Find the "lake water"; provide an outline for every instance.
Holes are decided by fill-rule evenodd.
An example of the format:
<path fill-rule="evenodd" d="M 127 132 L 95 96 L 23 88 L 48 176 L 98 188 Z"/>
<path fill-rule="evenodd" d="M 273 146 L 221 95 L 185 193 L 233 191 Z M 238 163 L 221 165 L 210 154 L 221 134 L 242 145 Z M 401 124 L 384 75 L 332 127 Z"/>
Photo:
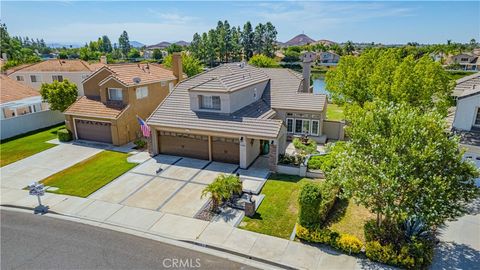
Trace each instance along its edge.
<path fill-rule="evenodd" d="M 329 95 L 329 93 L 325 88 L 325 83 L 324 78 L 325 78 L 323 74 L 312 74 L 313 86 L 313 93 L 318 94 L 324 94 Z"/>

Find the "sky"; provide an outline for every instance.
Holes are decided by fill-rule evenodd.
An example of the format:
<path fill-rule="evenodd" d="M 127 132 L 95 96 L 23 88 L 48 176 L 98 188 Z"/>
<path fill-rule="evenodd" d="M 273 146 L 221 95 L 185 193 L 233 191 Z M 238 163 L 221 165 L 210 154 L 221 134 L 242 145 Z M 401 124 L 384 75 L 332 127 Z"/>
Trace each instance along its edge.
<path fill-rule="evenodd" d="M 128 32 L 130 39 L 149 45 L 164 41 L 191 41 L 194 32 L 201 33 L 215 27 L 219 20 L 228 20 L 231 26 L 242 26 L 247 21 L 251 21 L 254 25 L 269 21 L 274 24 L 278 32 L 277 40 L 284 42 L 298 34 L 304 33 L 316 40 L 326 39 L 338 42 L 352 41 L 357 42 L 371 42 L 387 44 L 395 44 L 411 42 L 428 43 L 444 43 L 448 40 L 459 42 L 468 42 L 473 38 L 480 41 L 480 1 L 470 1 L 466 2 L 452 1 L 433 2 L 407 1 L 402 2 L 388 1 L 375 2 L 359 1 L 348 2 L 342 1 L 275 1 L 271 2 L 253 1 L 178 1 L 174 2 L 160 1 L 65 1 L 49 2 L 9 1 L 1 0 L 0 5 L 0 20 L 7 25 L 10 35 L 42 38 L 48 43 L 59 42 L 69 44 L 84 43 L 106 34 L 115 42 L 124 29 Z"/>

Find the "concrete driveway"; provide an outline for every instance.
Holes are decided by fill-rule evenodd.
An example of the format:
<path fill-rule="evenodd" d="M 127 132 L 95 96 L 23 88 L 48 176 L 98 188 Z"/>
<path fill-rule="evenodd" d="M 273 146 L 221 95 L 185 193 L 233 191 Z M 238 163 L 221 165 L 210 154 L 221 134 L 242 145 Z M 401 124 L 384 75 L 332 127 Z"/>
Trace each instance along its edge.
<path fill-rule="evenodd" d="M 49 176 L 65 169 L 102 151 L 101 149 L 70 144 L 62 144 L 21 160 L 0 168 L 1 182 L 1 187 L 21 189 L 27 186 L 32 182 L 39 181 Z"/>
<path fill-rule="evenodd" d="M 89 198 L 112 203 L 119 203 L 126 206 L 141 208 L 190 217 L 192 217 L 203 207 L 209 198 L 201 198 L 201 193 L 205 186 L 212 182 L 219 174 L 226 173 L 233 173 L 238 169 L 238 165 L 188 158 L 164 155 L 158 155 L 133 169 L 93 194 Z"/>

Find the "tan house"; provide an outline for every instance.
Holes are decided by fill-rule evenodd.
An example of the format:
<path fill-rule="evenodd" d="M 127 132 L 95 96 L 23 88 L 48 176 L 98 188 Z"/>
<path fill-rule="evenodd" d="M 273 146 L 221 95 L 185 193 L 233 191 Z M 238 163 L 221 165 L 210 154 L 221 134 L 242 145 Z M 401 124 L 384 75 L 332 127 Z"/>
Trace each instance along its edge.
<path fill-rule="evenodd" d="M 231 63 L 222 65 L 181 82 L 176 87 L 146 121 L 152 130 L 152 155 L 162 153 L 237 164 L 242 168 L 248 167 L 259 155 L 268 153 L 271 170 L 277 163 L 279 154 L 284 153 L 287 143 L 287 138 L 297 135 L 307 135 L 319 141 L 325 141 L 326 137 L 323 132 L 323 122 L 326 115 L 327 99 L 326 95 L 316 95 L 311 92 L 308 68 L 304 75 L 288 69 L 258 68 L 242 63 Z M 310 68 L 313 58 L 306 64 Z"/>
<path fill-rule="evenodd" d="M 11 78 L 17 81 L 35 89 L 38 91 L 43 83 L 51 83 L 56 80 L 61 81 L 67 79 L 71 82 L 76 84 L 78 89 L 78 95 L 83 97 L 84 91 L 82 81 L 95 71 L 104 66 L 104 63 L 98 63 L 90 64 L 82 60 L 53 59 L 31 64 L 23 65 L 7 71 L 7 75 Z"/>
<path fill-rule="evenodd" d="M 450 56 L 447 60 L 447 65 L 454 64 L 458 64 L 462 70 L 467 70 L 476 71 L 480 69 L 480 58 L 479 56 L 472 53 L 460 53 L 462 54 L 458 54 Z"/>
<path fill-rule="evenodd" d="M 106 65 L 82 82 L 86 95 L 80 98 L 64 112 L 67 127 L 73 134 L 75 139 L 79 139 L 103 142 L 115 145 L 123 145 L 141 136 L 140 127 L 136 115 L 145 120 L 165 98 L 183 76 L 180 55 L 174 55 L 174 68 L 170 70 L 156 64 L 118 64 Z"/>

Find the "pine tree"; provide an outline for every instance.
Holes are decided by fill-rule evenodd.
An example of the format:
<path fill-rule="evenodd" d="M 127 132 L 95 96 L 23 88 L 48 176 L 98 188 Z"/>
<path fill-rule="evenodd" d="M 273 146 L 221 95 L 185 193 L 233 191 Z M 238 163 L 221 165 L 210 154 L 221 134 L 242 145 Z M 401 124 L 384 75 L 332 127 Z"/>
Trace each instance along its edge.
<path fill-rule="evenodd" d="M 254 46 L 254 34 L 251 23 L 248 21 L 244 24 L 242 35 L 242 42 L 244 57 L 247 61 L 253 56 Z"/>
<path fill-rule="evenodd" d="M 124 30 L 122 34 L 120 35 L 119 40 L 119 48 L 122 54 L 122 57 L 126 57 L 130 51 L 131 47 L 129 40 L 128 33 Z"/>

